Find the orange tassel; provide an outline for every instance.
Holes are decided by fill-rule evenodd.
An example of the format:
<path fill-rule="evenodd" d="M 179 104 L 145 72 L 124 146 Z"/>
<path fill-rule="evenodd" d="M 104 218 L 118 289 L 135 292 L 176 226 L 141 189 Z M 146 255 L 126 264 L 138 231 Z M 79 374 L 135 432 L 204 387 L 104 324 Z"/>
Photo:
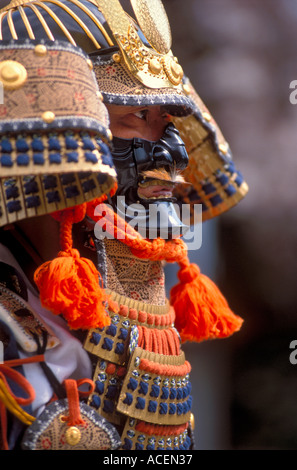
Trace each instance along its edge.
<path fill-rule="evenodd" d="M 79 394 L 76 381 L 72 379 L 68 379 L 64 381 L 67 394 L 69 412 L 69 416 L 66 419 L 68 426 L 77 426 L 86 424 L 81 415 L 80 410 Z"/>
<path fill-rule="evenodd" d="M 228 337 L 240 329 L 243 320 L 231 311 L 226 300 L 216 285 L 206 276 L 201 274 L 197 264 L 190 264 L 187 260 L 180 264 L 180 269 L 178 273 L 179 283 L 171 289 L 170 295 L 171 299 L 171 303 L 174 307 L 176 316 L 175 325 L 181 336 L 182 341 L 194 341 L 199 342 L 207 339 L 222 338 Z"/>
<path fill-rule="evenodd" d="M 86 207 L 83 205 L 72 209 L 68 209 L 54 216 L 61 222 L 60 233 L 62 250 L 56 259 L 46 262 L 35 271 L 34 276 L 34 280 L 40 292 L 40 298 L 42 305 L 56 315 L 61 314 L 68 323 L 69 327 L 73 329 L 78 329 L 101 328 L 110 324 L 110 318 L 105 308 L 105 304 L 106 298 L 104 292 L 99 283 L 100 276 L 92 261 L 80 257 L 79 252 L 72 248 L 72 224 L 82 220 L 85 214 Z"/>
<path fill-rule="evenodd" d="M 85 329 L 98 327 L 101 328 L 110 324 L 110 319 L 105 311 L 104 302 L 106 300 L 103 292 L 100 287 L 98 273 L 92 262 L 84 258 L 80 258 L 77 250 L 72 250 L 70 253 L 60 252 L 57 258 L 51 261 L 45 263 L 36 270 L 34 277 L 35 282 L 39 289 L 42 305 L 56 315 L 62 314 L 72 329 Z"/>
<path fill-rule="evenodd" d="M 228 337 L 240 329 L 243 320 L 231 311 L 226 300 L 216 285 L 206 276 L 201 274 L 197 265 L 189 263 L 186 244 L 180 239 L 176 239 L 168 241 L 159 238 L 152 240 L 143 239 L 139 234 L 123 220 L 119 224 L 117 214 L 106 207 L 105 216 L 106 230 L 115 235 L 120 235 L 119 240 L 130 247 L 131 253 L 141 259 L 164 260 L 169 263 L 178 262 L 180 266 L 179 277 L 180 283 L 171 289 L 170 302 L 174 308 L 176 317 L 175 326 L 179 332 L 183 341 L 194 341 L 198 342 L 208 339 Z M 92 205 L 88 205 L 88 215 L 95 221 L 100 220 L 101 216 L 93 216 L 96 202 Z"/>

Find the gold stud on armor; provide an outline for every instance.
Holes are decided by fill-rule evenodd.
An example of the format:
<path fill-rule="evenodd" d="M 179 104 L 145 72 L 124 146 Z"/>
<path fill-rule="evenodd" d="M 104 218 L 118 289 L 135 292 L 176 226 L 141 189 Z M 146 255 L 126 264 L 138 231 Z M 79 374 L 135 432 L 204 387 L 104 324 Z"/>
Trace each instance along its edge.
<path fill-rule="evenodd" d="M 27 79 L 27 72 L 24 66 L 20 62 L 9 60 L 0 62 L 0 81 L 2 82 L 4 89 L 10 90 L 14 90 L 20 88 L 24 84 Z"/>
<path fill-rule="evenodd" d="M 49 111 L 45 111 L 42 115 L 42 118 L 44 122 L 49 123 L 53 122 L 55 118 L 55 114 L 53 112 Z"/>
<path fill-rule="evenodd" d="M 99 91 L 97 91 L 96 93 L 97 97 L 101 100 L 99 101 L 103 101 L 103 96 L 101 92 Z"/>
<path fill-rule="evenodd" d="M 168 56 L 164 56 L 161 60 L 166 74 L 171 83 L 175 85 L 179 85 L 181 82 L 183 75 L 183 70 L 182 68 L 175 60 Z"/>
<path fill-rule="evenodd" d="M 36 46 L 34 50 L 35 54 L 39 56 L 43 56 L 47 53 L 47 49 L 45 45 L 41 44 L 40 44 L 36 45 Z"/>
<path fill-rule="evenodd" d="M 160 63 L 157 59 L 151 59 L 149 63 L 149 69 L 152 73 L 157 74 L 161 73 L 162 67 Z"/>
<path fill-rule="evenodd" d="M 181 79 L 183 75 L 183 71 L 181 66 L 174 60 L 171 63 L 171 70 L 173 74 L 176 78 L 180 78 Z"/>
<path fill-rule="evenodd" d="M 225 156 L 228 152 L 229 147 L 227 143 L 224 143 L 219 145 L 219 149 Z"/>
<path fill-rule="evenodd" d="M 190 424 L 193 431 L 195 428 L 195 418 L 193 413 L 191 413 L 190 420 Z"/>
<path fill-rule="evenodd" d="M 88 65 L 88 66 L 90 69 L 91 71 L 93 68 L 93 64 L 91 60 L 92 59 L 87 59 L 87 61 L 86 61 Z"/>
<path fill-rule="evenodd" d="M 189 85 L 188 84 L 184 84 L 183 87 L 183 89 L 186 94 L 190 94 L 191 93 L 191 89 Z"/>
<path fill-rule="evenodd" d="M 114 53 L 112 57 L 114 61 L 114 62 L 119 63 L 121 60 L 120 54 L 116 53 L 115 54 Z"/>
<path fill-rule="evenodd" d="M 78 444 L 81 439 L 81 431 L 75 426 L 71 426 L 66 430 L 65 435 L 66 441 L 69 445 L 73 446 L 77 444 Z"/>
<path fill-rule="evenodd" d="M 206 112 L 203 112 L 202 115 L 204 119 L 208 122 L 210 122 L 212 119 L 212 115 L 211 117 L 210 113 Z"/>

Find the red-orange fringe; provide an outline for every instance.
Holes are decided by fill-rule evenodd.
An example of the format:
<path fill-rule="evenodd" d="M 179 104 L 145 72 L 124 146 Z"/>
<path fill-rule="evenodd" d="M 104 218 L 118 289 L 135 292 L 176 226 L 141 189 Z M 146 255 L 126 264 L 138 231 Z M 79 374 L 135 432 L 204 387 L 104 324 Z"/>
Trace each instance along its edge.
<path fill-rule="evenodd" d="M 174 329 L 166 329 L 162 330 L 158 329 L 153 329 L 142 326 L 138 326 L 139 336 L 138 342 L 138 346 L 146 350 L 147 351 L 165 355 L 179 355 L 180 351 L 180 342 L 176 332 Z"/>
<path fill-rule="evenodd" d="M 243 320 L 232 312 L 226 300 L 216 285 L 206 276 L 200 273 L 198 266 L 189 262 L 186 245 L 180 238 L 167 241 L 159 238 L 152 240 L 143 239 L 139 233 L 123 220 L 108 206 L 103 205 L 103 209 L 97 217 L 95 209 L 99 202 L 93 201 L 87 207 L 87 214 L 100 225 L 105 226 L 106 231 L 129 247 L 132 253 L 139 258 L 157 261 L 165 260 L 170 263 L 177 262 L 181 266 L 178 275 L 180 281 L 171 291 L 170 300 L 176 315 L 176 327 L 179 331 L 182 341 L 200 341 L 212 338 L 224 338 L 229 336 L 240 329 Z"/>
<path fill-rule="evenodd" d="M 142 370 L 159 375 L 165 375 L 170 376 L 183 377 L 188 374 L 189 374 L 191 370 L 191 364 L 187 361 L 182 365 L 175 365 L 159 364 L 144 358 L 143 357 L 140 361 L 139 369 Z"/>
<path fill-rule="evenodd" d="M 118 303 L 114 301 L 108 301 L 108 308 L 113 312 L 118 313 L 122 316 L 141 323 L 146 323 L 151 326 L 164 327 L 170 326 L 174 323 L 175 317 L 175 313 L 172 307 L 169 309 L 168 313 L 164 314 L 160 314 L 148 313 L 144 311 L 135 309 L 136 308 L 130 308 L 126 305 L 122 305 L 118 306 Z"/>
<path fill-rule="evenodd" d="M 91 260 L 85 258 L 81 258 L 79 252 L 73 248 L 72 231 L 73 224 L 79 222 L 84 218 L 86 211 L 86 203 L 73 208 L 62 211 L 53 216 L 60 221 L 60 238 L 61 250 L 58 255 L 54 260 L 46 262 L 37 269 L 34 274 L 34 280 L 39 290 L 42 305 L 56 315 L 62 314 L 71 329 L 86 329 L 106 326 L 110 324 L 110 318 L 105 309 L 106 295 L 100 285 L 100 275 Z"/>
<path fill-rule="evenodd" d="M 135 427 L 135 428 L 138 432 L 142 432 L 149 435 L 164 436 L 177 436 L 183 433 L 188 427 L 188 423 L 183 424 L 174 426 L 175 425 L 167 425 L 165 426 L 152 424 L 140 421 L 140 423 L 139 421 Z"/>

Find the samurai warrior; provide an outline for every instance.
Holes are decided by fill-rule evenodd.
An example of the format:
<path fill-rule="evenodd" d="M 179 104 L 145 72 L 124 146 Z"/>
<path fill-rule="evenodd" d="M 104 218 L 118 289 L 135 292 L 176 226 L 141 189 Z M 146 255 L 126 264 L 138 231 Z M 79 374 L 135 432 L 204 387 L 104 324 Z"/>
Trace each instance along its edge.
<path fill-rule="evenodd" d="M 0 80 L 3 86 L 3 103 L 0 107 L 0 339 L 4 347 L 4 362 L 0 366 L 1 445 L 3 449 L 58 450 L 80 449 L 113 450 L 194 450 L 191 381 L 191 367 L 181 347 L 184 342 L 228 337 L 240 329 L 243 320 L 231 311 L 226 300 L 215 284 L 189 261 L 187 246 L 183 239 L 199 207 L 204 222 L 234 207 L 246 194 L 249 188 L 235 167 L 229 146 L 212 116 L 196 92 L 172 51 L 171 29 L 161 0 L 39 0 L 14 0 L 0 12 Z M 166 297 L 164 263 L 177 263 L 179 267 L 177 283 Z M 184 204 L 190 209 L 187 222 L 181 214 Z"/>

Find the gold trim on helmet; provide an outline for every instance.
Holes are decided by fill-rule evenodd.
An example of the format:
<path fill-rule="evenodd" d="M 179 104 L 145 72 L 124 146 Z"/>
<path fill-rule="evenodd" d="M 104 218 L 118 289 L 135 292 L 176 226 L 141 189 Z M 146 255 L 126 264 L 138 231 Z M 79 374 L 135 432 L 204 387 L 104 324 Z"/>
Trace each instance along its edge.
<path fill-rule="evenodd" d="M 45 19 L 41 14 L 37 7 L 44 9 L 56 23 L 64 33 L 71 44 L 75 46 L 77 45 L 75 41 L 59 17 L 51 10 L 49 6 L 44 4 L 46 2 L 39 1 L 15 0 L 1 10 L 0 23 L 0 40 L 4 39 L 2 33 L 1 28 L 3 19 L 7 13 L 8 25 L 13 38 L 14 39 L 22 39 L 17 36 L 12 17 L 13 11 L 19 11 L 23 18 L 24 9 L 28 7 L 33 11 L 43 27 L 49 39 L 56 40 Z M 101 47 L 85 23 L 68 7 L 58 0 L 47 0 L 46 3 L 51 3 L 58 6 L 69 14 L 80 26 L 92 41 L 96 49 L 100 49 Z M 93 22 L 98 28 L 110 46 L 114 45 L 106 30 L 98 20 L 94 14 L 78 0 L 69 0 L 69 2 L 81 9 Z M 31 27 L 28 18 L 26 24 L 23 19 L 25 25 L 28 31 L 27 26 Z"/>
<path fill-rule="evenodd" d="M 138 34 L 137 26 L 125 12 L 120 4 L 119 0 L 96 0 L 99 8 L 107 21 L 122 53 L 122 56 L 129 71 L 136 75 L 139 81 L 146 86 L 150 88 L 169 88 L 176 87 L 182 83 L 183 73 L 181 66 L 177 64 L 177 60 L 173 55 L 170 49 L 171 45 L 171 37 L 169 23 L 164 9 L 161 9 L 161 2 L 157 0 L 150 2 L 142 0 L 132 2 L 135 11 L 138 19 L 144 27 L 142 31 L 147 39 L 153 47 L 149 47 L 143 42 Z M 153 7 L 158 5 L 160 7 L 157 13 L 163 12 L 163 17 L 168 21 L 161 20 L 160 24 L 166 24 L 162 28 L 158 27 L 156 14 L 153 13 Z M 146 16 L 148 19 L 146 25 L 143 17 Z M 167 51 L 165 54 L 156 50 Z M 146 15 L 147 11 L 151 15 Z"/>
<path fill-rule="evenodd" d="M 146 38 L 154 49 L 161 54 L 167 54 L 171 48 L 172 42 L 171 31 L 167 15 L 163 5 L 159 0 L 130 0 L 139 25 Z"/>
<path fill-rule="evenodd" d="M 160 0 L 130 0 L 135 20 L 123 9 L 119 0 L 13 0 L 8 6 L 0 10 L 0 39 L 2 39 L 3 20 L 5 16 L 13 39 L 22 39 L 22 33 L 14 27 L 13 12 L 18 10 L 22 20 L 21 32 L 25 27 L 31 38 L 36 27 L 42 26 L 49 40 L 57 39 L 41 10 L 48 12 L 49 20 L 54 20 L 71 44 L 76 46 L 74 35 L 63 22 L 63 13 L 81 28 L 80 37 L 88 36 L 94 49 L 88 43 L 88 51 L 94 58 L 93 64 L 97 82 L 106 103 L 145 106 L 155 104 L 170 106 L 170 114 L 185 143 L 189 156 L 189 165 L 184 174 L 186 185 L 179 185 L 179 194 L 176 196 L 192 206 L 200 202 L 204 205 L 203 220 L 211 218 L 229 209 L 247 194 L 248 188 L 241 176 L 234 168 L 230 149 L 216 123 L 187 78 L 183 74 L 183 70 L 171 50 L 171 32 L 166 13 Z M 98 44 L 100 34 L 107 41 L 105 46 Z M 26 7 L 36 15 L 25 15 Z M 104 28 L 103 21 L 107 21 L 108 29 Z M 83 13 L 76 12 L 76 7 Z M 94 6 L 98 9 L 96 14 Z"/>
<path fill-rule="evenodd" d="M 130 0 L 138 21 L 139 25 L 125 12 L 118 0 L 91 0 L 92 4 L 96 5 L 106 20 L 115 38 L 116 44 L 103 26 L 90 9 L 77 0 L 68 0 L 68 3 L 80 8 L 94 23 L 105 39 L 110 47 L 118 45 L 120 52 L 118 56 L 119 61 L 123 61 L 130 72 L 134 74 L 141 83 L 150 88 L 175 88 L 182 91 L 182 85 L 183 71 L 176 58 L 171 51 L 171 31 L 165 10 L 160 0 Z M 34 30 L 24 10 L 28 7 L 33 11 L 50 39 L 54 40 L 54 36 L 44 17 L 40 14 L 39 9 L 44 9 L 60 28 L 71 44 L 75 46 L 76 42 L 59 16 L 50 8 L 49 4 L 54 4 L 69 14 L 91 40 L 97 50 L 102 49 L 95 37 L 83 20 L 75 13 L 71 7 L 64 4 L 58 0 L 37 1 L 13 0 L 10 4 L 1 10 L 0 23 L 7 14 L 8 25 L 13 39 L 19 39 L 13 23 L 12 13 L 15 9 L 19 11 L 30 38 L 35 39 Z M 147 42 L 144 42 L 138 32 L 140 26 Z M 0 24 L 0 40 L 3 37 Z"/>
<path fill-rule="evenodd" d="M 31 8 L 39 20 L 45 31 L 49 39 L 54 41 L 54 37 L 51 32 L 51 31 L 46 22 L 44 19 L 44 18 L 36 7 L 35 5 L 30 3 L 30 4 L 26 5 L 29 7 L 27 8 Z"/>

